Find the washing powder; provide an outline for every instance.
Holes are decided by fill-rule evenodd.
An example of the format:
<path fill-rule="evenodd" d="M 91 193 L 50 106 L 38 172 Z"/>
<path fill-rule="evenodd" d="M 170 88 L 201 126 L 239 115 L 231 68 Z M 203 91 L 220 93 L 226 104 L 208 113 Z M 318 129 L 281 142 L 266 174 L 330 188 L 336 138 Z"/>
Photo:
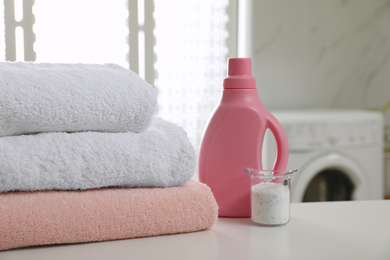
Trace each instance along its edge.
<path fill-rule="evenodd" d="M 262 182 L 264 183 L 259 183 L 251 187 L 251 197 L 252 221 L 257 224 L 272 225 L 277 225 L 286 224 L 289 220 L 290 194 L 288 186 L 285 186 L 281 184 L 268 182 Z"/>

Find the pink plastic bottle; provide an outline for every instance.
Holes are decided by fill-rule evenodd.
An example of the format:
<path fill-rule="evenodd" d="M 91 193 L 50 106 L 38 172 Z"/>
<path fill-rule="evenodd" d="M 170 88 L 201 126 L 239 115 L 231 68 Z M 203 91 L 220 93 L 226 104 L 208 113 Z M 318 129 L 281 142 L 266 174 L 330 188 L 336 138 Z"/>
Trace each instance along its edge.
<path fill-rule="evenodd" d="M 265 132 L 267 128 L 271 130 L 276 140 L 277 152 L 274 169 L 285 172 L 289 154 L 287 137 L 282 127 L 275 117 L 263 107 L 259 99 L 256 87 L 256 83 L 251 73 L 251 58 L 233 58 L 228 60 L 228 76 L 224 79 L 222 99 L 207 127 L 202 140 L 199 157 L 199 180 L 210 187 L 218 204 L 220 217 L 251 217 L 250 198 L 250 175 L 244 172 L 245 166 L 260 170 L 262 169 L 262 148 Z"/>

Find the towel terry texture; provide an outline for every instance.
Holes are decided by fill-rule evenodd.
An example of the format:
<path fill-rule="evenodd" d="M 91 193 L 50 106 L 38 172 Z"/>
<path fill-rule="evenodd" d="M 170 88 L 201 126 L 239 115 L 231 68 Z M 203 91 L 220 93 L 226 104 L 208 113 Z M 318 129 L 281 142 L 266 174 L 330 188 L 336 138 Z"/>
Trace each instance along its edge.
<path fill-rule="evenodd" d="M 182 187 L 158 188 L 111 188 L 82 191 L 52 191 L 18 192 L 0 193 L 0 250 L 31 246 L 112 240 L 190 232 L 204 230 L 213 226 L 217 219 L 217 205 L 209 188 L 205 184 L 192 180 Z"/>
<path fill-rule="evenodd" d="M 156 116 L 145 132 L 137 133 L 130 132 L 122 133 L 82 132 L 72 133 L 46 133 L 5 137 L 0 137 L 0 191 L 26 190 L 71 189 L 86 189 L 112 186 L 133 187 L 143 187 L 147 186 L 164 187 L 182 185 L 189 181 L 194 173 L 196 165 L 196 156 L 195 151 L 184 130 L 180 127 Z"/>
<path fill-rule="evenodd" d="M 0 62 L 0 136 L 14 135 L 31 133 L 57 131 L 67 132 L 86 131 L 124 132 L 130 131 L 139 132 L 146 129 L 149 124 L 157 104 L 157 94 L 153 87 L 142 79 L 134 72 L 113 64 L 98 65 L 94 64 L 58 64 L 19 62 Z"/>

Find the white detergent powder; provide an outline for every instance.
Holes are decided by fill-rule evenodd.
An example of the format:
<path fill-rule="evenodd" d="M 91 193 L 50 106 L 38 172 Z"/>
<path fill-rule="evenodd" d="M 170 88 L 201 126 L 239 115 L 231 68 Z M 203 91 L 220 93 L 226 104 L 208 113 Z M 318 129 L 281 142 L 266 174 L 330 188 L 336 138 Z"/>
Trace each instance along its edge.
<path fill-rule="evenodd" d="M 289 220 L 290 194 L 288 186 L 276 183 L 259 183 L 251 187 L 251 199 L 252 221 L 259 224 L 270 225 L 279 225 L 287 223 Z"/>

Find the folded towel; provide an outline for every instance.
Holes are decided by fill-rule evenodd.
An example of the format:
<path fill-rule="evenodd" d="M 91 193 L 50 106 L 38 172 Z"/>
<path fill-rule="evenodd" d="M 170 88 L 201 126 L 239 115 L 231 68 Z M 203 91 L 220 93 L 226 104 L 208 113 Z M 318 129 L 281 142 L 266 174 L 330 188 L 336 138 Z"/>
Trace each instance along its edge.
<path fill-rule="evenodd" d="M 113 64 L 102 65 L 84 64 L 45 64 L 22 62 L 0 62 L 0 136 L 42 132 L 59 131 L 67 132 L 86 131 L 124 132 L 129 131 L 140 132 L 148 126 L 157 104 L 157 95 L 153 87 L 133 72 Z"/>
<path fill-rule="evenodd" d="M 111 240 L 162 235 L 198 231 L 212 227 L 217 219 L 217 205 L 211 191 L 207 186 L 196 181 L 192 180 L 184 186 L 167 188 L 111 188 L 82 191 L 58 191 L 12 192 L 0 194 L 0 250 L 29 246 Z"/>
<path fill-rule="evenodd" d="M 72 133 L 64 133 L 60 132 L 29 135 L 9 136 L 0 138 L 0 191 L 25 190 L 70 189 L 86 189 L 113 186 L 135 187 L 148 186 L 165 187 L 182 185 L 189 181 L 194 173 L 196 165 L 196 156 L 195 151 L 184 130 L 180 127 L 174 124 L 155 117 L 145 132 L 137 133 L 130 132 L 124 133 L 82 132 Z"/>

